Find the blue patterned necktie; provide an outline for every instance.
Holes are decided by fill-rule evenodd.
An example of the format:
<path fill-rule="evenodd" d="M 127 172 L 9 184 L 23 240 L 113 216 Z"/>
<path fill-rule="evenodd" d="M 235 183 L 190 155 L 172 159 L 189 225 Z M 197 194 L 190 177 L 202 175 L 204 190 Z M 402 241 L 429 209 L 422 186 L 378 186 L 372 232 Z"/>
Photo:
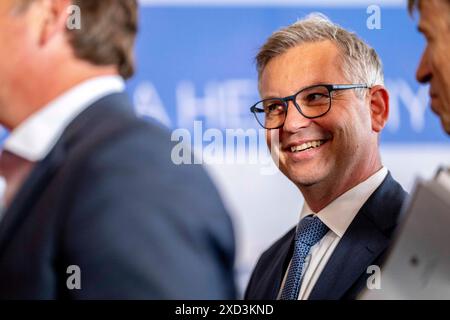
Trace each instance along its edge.
<path fill-rule="evenodd" d="M 300 221 L 296 233 L 295 238 L 294 251 L 288 273 L 280 298 L 282 300 L 297 300 L 299 293 L 301 284 L 303 265 L 308 254 L 312 246 L 313 246 L 328 232 L 328 228 L 319 218 L 311 216 L 307 216 Z"/>

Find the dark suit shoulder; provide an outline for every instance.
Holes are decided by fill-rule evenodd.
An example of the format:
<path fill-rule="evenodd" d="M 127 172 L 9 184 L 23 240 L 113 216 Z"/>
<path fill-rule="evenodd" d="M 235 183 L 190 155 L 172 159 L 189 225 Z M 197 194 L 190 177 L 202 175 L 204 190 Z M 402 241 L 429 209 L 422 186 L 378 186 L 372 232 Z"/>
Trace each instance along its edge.
<path fill-rule="evenodd" d="M 408 194 L 398 182 L 394 179 L 390 173 L 389 173 L 379 187 L 375 190 L 360 210 L 360 213 L 373 223 L 374 226 L 387 236 L 389 237 L 396 226 L 402 206 L 408 195 Z"/>
<path fill-rule="evenodd" d="M 85 287 L 77 298 L 112 298 L 117 297 L 154 299 L 229 299 L 235 296 L 233 280 L 234 242 L 231 221 L 213 184 L 203 168 L 198 165 L 175 165 L 171 159 L 172 144 L 169 131 L 153 121 L 148 122 L 137 118 L 125 105 L 110 97 L 87 110 L 68 132 L 67 148 L 68 156 L 60 175 L 66 174 L 66 200 L 63 249 L 67 260 L 76 261 L 84 271 Z"/>

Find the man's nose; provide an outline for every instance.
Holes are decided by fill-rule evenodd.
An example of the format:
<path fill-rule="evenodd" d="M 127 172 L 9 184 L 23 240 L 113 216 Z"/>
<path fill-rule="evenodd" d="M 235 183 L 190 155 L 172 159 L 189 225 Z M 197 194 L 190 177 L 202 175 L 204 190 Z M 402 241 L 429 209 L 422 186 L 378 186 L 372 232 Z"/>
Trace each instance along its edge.
<path fill-rule="evenodd" d="M 296 107 L 292 101 L 289 101 L 287 112 L 285 120 L 283 127 L 283 131 L 293 133 L 297 132 L 299 129 L 307 127 L 311 122 L 311 119 L 305 117 L 298 111 Z"/>
<path fill-rule="evenodd" d="M 432 76 L 431 70 L 429 64 L 429 50 L 430 49 L 426 48 L 422 56 L 418 67 L 416 73 L 416 79 L 421 83 L 427 83 L 431 80 Z"/>

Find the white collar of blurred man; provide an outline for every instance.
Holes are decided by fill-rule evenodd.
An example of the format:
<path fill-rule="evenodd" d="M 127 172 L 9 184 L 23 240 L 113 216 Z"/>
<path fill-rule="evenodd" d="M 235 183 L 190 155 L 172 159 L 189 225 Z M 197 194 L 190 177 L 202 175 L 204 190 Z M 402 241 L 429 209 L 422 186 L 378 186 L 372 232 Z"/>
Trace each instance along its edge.
<path fill-rule="evenodd" d="M 420 14 L 418 29 L 426 37 L 426 46 L 416 73 L 417 80 L 422 83 L 430 83 L 431 110 L 440 117 L 443 129 L 450 135 L 450 0 L 409 0 L 409 6 L 410 12 L 417 8 Z"/>
<path fill-rule="evenodd" d="M 48 104 L 48 105 L 31 115 L 27 119 L 14 129 L 4 143 L 4 149 L 31 162 L 37 162 L 43 160 L 52 149 L 63 133 L 68 124 L 85 109 L 103 97 L 114 93 L 123 92 L 125 89 L 125 84 L 122 78 L 118 76 L 103 76 L 88 80 L 74 87 Z"/>
<path fill-rule="evenodd" d="M 91 12 L 83 16 L 82 30 L 76 31 L 68 30 L 66 24 L 69 12 L 68 7 L 75 3 L 85 5 L 85 0 L 1 0 L 0 5 L 0 38 L 2 45 L 0 49 L 0 124 L 12 131 L 32 115 L 72 88 L 90 79 L 102 76 L 121 76 L 125 78 L 132 75 L 132 66 L 124 71 L 117 61 L 121 58 L 128 59 L 122 51 L 116 58 L 114 48 L 118 47 L 119 40 L 114 40 L 127 34 L 127 51 L 132 49 L 137 28 L 134 24 L 137 8 L 134 1 L 127 1 L 125 14 L 117 14 L 118 20 L 114 26 L 108 28 L 119 29 L 115 34 L 105 30 L 100 34 L 98 28 L 105 28 L 105 18 L 97 17 Z M 104 10 L 118 10 L 116 6 L 111 5 Z M 102 58 L 109 49 L 111 58 Z M 103 1 L 98 1 L 94 7 L 102 5 Z M 91 7 L 81 8 L 87 10 L 98 10 Z M 83 42 L 83 36 L 91 38 Z"/>
<path fill-rule="evenodd" d="M 355 90 L 340 91 L 333 95 L 332 106 L 328 113 L 318 118 L 310 119 L 305 117 L 290 103 L 284 125 L 278 129 L 280 142 L 277 154 L 279 158 L 279 168 L 299 189 L 309 207 L 317 213 L 347 191 L 363 182 L 382 168 L 378 145 L 379 141 L 379 134 L 386 124 L 389 111 L 388 92 L 380 85 L 375 85 L 368 89 L 362 98 L 356 95 Z M 261 74 L 260 81 L 260 92 L 263 99 L 289 96 L 302 88 L 317 84 L 349 84 L 337 62 L 340 58 L 340 49 L 332 42 L 327 40 L 298 45 L 269 60 Z M 309 141 L 321 141 L 320 146 L 297 152 L 292 152 L 291 147 L 300 145 Z M 267 134 L 269 149 L 272 145 L 271 134 Z"/>

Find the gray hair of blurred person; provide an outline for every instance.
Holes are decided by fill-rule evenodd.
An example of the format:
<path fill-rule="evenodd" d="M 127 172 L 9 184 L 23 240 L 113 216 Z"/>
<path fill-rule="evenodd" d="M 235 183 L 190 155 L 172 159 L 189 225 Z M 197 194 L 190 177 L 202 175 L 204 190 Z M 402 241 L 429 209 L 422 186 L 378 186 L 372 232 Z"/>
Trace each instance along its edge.
<path fill-rule="evenodd" d="M 256 62 L 258 74 L 258 79 L 261 80 L 262 73 L 271 59 L 281 55 L 291 48 L 304 44 L 329 40 L 336 44 L 340 50 L 341 54 L 342 71 L 346 79 L 351 82 L 366 84 L 370 86 L 379 85 L 384 85 L 384 79 L 382 63 L 376 51 L 361 39 L 354 33 L 346 30 L 337 24 L 334 23 L 324 15 L 319 13 L 313 13 L 287 27 L 281 29 L 273 33 L 261 48 L 256 58 Z M 360 97 L 362 98 L 364 90 L 357 90 Z"/>

